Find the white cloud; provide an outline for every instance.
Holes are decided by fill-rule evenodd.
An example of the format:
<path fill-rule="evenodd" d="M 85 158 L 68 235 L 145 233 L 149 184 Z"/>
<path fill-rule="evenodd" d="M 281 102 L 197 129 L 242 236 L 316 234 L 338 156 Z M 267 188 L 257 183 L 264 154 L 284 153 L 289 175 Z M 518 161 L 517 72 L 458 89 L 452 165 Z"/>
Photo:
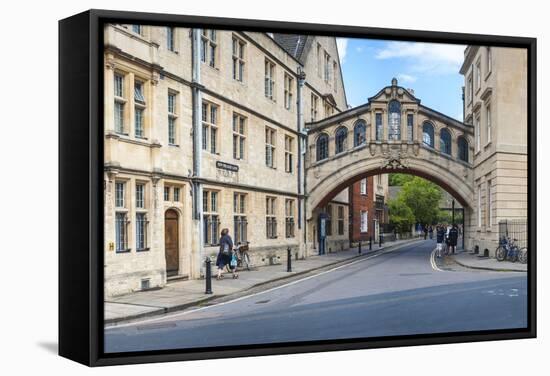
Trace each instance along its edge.
<path fill-rule="evenodd" d="M 361 53 L 363 50 L 363 48 L 359 46 L 355 48 L 356 52 Z"/>
<path fill-rule="evenodd" d="M 413 83 L 418 79 L 416 78 L 418 77 L 410 75 L 401 73 L 397 75 L 397 79 L 402 83 Z"/>
<path fill-rule="evenodd" d="M 387 59 L 402 58 L 407 59 L 410 63 L 409 69 L 415 72 L 419 72 L 431 74 L 442 74 L 457 73 L 464 59 L 464 52 L 465 46 L 461 45 L 440 44 L 436 44 L 412 42 L 388 42 L 384 48 L 377 51 L 375 57 L 378 59 Z"/>
<path fill-rule="evenodd" d="M 346 55 L 347 53 L 348 39 L 346 38 L 337 38 L 336 40 L 337 44 L 338 52 L 340 60 L 340 65 L 344 64 Z"/>

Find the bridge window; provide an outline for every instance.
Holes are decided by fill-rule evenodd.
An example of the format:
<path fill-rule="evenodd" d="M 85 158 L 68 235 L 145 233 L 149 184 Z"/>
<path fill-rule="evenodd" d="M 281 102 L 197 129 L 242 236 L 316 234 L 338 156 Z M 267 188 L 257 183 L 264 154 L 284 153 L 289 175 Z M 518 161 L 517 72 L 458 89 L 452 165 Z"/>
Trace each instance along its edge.
<path fill-rule="evenodd" d="M 344 151 L 347 147 L 347 129 L 344 127 L 340 127 L 336 132 L 335 142 L 336 144 L 336 153 L 340 153 Z"/>
<path fill-rule="evenodd" d="M 317 140 L 316 145 L 316 156 L 317 161 L 320 161 L 328 158 L 328 135 L 324 134 L 321 134 Z"/>
<path fill-rule="evenodd" d="M 358 146 L 365 143 L 366 141 L 366 126 L 364 122 L 360 121 L 355 125 L 354 130 L 354 146 Z"/>
<path fill-rule="evenodd" d="M 389 101 L 388 110 L 388 120 L 389 140 L 401 140 L 401 106 L 399 102 L 395 100 Z"/>
<path fill-rule="evenodd" d="M 423 143 L 433 148 L 434 146 L 434 129 L 432 125 L 428 122 L 423 123 Z"/>
<path fill-rule="evenodd" d="M 450 155 L 451 155 L 451 136 L 450 132 L 446 129 L 442 129 L 440 133 L 440 151 L 445 154 Z"/>
<path fill-rule="evenodd" d="M 409 141 L 413 141 L 413 133 L 414 119 L 414 115 L 412 114 L 408 114 L 407 117 L 407 140 Z"/>
<path fill-rule="evenodd" d="M 458 157 L 461 161 L 468 162 L 469 160 L 468 152 L 469 146 L 467 141 L 463 136 L 459 137 L 457 142 L 458 144 Z"/>
<path fill-rule="evenodd" d="M 382 114 L 381 113 L 377 113 L 375 114 L 376 130 L 376 140 L 378 141 L 382 140 L 383 130 L 382 118 Z"/>

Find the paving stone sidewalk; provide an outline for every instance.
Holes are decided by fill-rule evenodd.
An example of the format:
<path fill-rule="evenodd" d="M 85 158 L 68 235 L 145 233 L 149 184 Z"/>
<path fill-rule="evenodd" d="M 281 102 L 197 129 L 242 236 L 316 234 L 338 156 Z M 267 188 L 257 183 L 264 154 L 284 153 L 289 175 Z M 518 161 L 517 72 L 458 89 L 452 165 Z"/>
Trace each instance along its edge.
<path fill-rule="evenodd" d="M 357 254 L 359 249 L 355 248 L 319 256 L 311 256 L 304 260 L 292 260 L 292 272 L 286 272 L 286 260 L 283 264 L 255 268 L 250 271 L 239 271 L 239 279 L 232 279 L 230 274 L 226 274 L 225 278 L 218 281 L 213 276 L 212 281 L 213 294 L 205 294 L 205 279 L 180 281 L 167 284 L 165 288 L 146 291 L 142 291 L 111 298 L 105 302 L 105 325 L 113 325 L 117 323 L 136 319 L 185 309 L 194 306 L 199 306 L 213 299 L 243 292 L 252 288 L 312 271 L 334 265 L 342 264 L 356 258 L 393 248 L 401 244 L 417 241 L 417 238 L 385 243 L 381 247 L 373 244 L 373 250 L 368 252 L 368 244 L 362 248 L 362 255 Z"/>
<path fill-rule="evenodd" d="M 473 269 L 498 271 L 513 272 L 527 272 L 527 264 L 522 264 L 518 262 L 513 263 L 509 261 L 504 261 L 500 262 L 493 258 L 484 257 L 464 251 L 460 251 L 455 255 L 449 256 L 453 261 L 462 266 Z"/>

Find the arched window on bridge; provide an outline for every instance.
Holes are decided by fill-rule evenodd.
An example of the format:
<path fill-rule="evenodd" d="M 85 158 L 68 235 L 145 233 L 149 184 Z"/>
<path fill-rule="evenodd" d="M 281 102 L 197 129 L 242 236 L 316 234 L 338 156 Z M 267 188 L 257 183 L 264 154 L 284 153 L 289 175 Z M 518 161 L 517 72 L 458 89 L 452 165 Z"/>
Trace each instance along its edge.
<path fill-rule="evenodd" d="M 366 126 L 364 121 L 359 121 L 355 124 L 354 131 L 354 147 L 365 143 L 366 141 Z"/>
<path fill-rule="evenodd" d="M 328 158 L 328 135 L 323 133 L 318 138 L 316 142 L 316 156 L 317 161 L 320 161 Z"/>
<path fill-rule="evenodd" d="M 432 124 L 428 122 L 424 122 L 423 125 L 423 143 L 433 148 L 434 146 L 434 129 Z"/>
<path fill-rule="evenodd" d="M 451 155 L 451 135 L 448 129 L 442 129 L 440 133 L 440 151 L 445 154 L 450 155 Z"/>
<path fill-rule="evenodd" d="M 388 110 L 388 132 L 389 140 L 401 140 L 401 107 L 400 103 L 396 100 L 389 101 Z"/>
<path fill-rule="evenodd" d="M 457 141 L 458 147 L 458 157 L 461 161 L 468 162 L 469 162 L 469 157 L 468 153 L 469 149 L 469 145 L 468 142 L 465 137 L 461 136 L 460 136 Z"/>
<path fill-rule="evenodd" d="M 335 153 L 337 154 L 342 152 L 346 150 L 347 146 L 347 132 L 348 134 L 347 128 L 343 127 L 341 127 L 337 129 L 335 137 Z"/>

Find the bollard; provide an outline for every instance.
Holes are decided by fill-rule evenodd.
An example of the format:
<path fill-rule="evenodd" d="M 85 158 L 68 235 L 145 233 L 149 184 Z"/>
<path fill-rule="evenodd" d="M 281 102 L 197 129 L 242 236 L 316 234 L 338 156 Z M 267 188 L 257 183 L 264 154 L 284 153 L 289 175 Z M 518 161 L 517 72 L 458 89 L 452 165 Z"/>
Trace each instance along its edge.
<path fill-rule="evenodd" d="M 359 243 L 358 248 L 358 252 L 359 256 L 362 252 L 362 247 L 361 249 L 362 245 L 360 240 Z"/>
<path fill-rule="evenodd" d="M 211 272 L 211 260 L 208 256 L 205 261 L 206 265 L 206 274 L 205 272 L 206 287 L 205 294 L 210 294 L 214 293 L 212 291 Z"/>
<path fill-rule="evenodd" d="M 373 235 L 369 236 L 369 251 L 372 251 L 372 236 Z"/>
<path fill-rule="evenodd" d="M 379 247 L 383 246 L 382 245 L 382 235 L 380 235 L 379 238 Z"/>
<path fill-rule="evenodd" d="M 291 250 L 289 246 L 287 249 L 287 272 L 291 272 L 292 270 L 291 262 L 292 262 L 291 254 Z"/>

